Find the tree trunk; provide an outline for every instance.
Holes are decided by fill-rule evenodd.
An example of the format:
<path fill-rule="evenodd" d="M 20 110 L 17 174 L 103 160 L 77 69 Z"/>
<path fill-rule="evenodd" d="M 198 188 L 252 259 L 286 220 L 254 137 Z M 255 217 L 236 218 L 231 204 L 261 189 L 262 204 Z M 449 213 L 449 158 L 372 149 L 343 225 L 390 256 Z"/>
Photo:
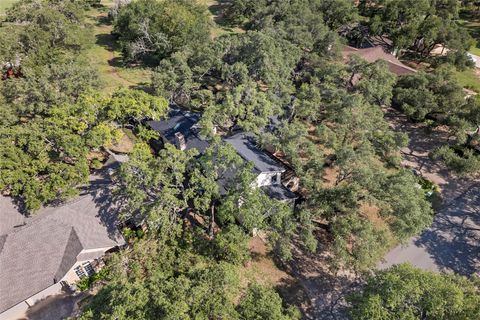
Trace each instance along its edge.
<path fill-rule="evenodd" d="M 214 237 L 214 228 L 215 212 L 215 208 L 213 204 L 211 206 L 211 215 L 210 219 L 209 234 L 210 238 L 213 239 Z"/>

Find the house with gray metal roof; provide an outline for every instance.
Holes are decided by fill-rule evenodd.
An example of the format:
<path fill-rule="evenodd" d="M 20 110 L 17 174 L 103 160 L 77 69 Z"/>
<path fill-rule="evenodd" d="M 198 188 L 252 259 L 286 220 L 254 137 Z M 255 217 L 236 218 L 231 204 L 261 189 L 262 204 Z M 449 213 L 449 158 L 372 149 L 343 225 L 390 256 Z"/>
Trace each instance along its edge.
<path fill-rule="evenodd" d="M 116 227 L 116 218 L 99 207 L 94 194 L 87 194 L 61 206 L 44 208 L 32 217 L 24 217 L 17 209 L 9 197 L 0 196 L 0 220 L 2 225 L 0 237 L 0 320 L 20 318 L 27 309 L 38 301 L 48 296 L 57 294 L 80 279 L 93 273 L 102 256 L 111 249 L 124 245 L 125 241 Z"/>
<path fill-rule="evenodd" d="M 240 132 L 223 140 L 232 146 L 242 158 L 253 163 L 255 172 L 258 176 L 252 186 L 261 188 L 268 195 L 278 200 L 292 202 L 299 197 L 293 192 L 282 185 L 281 179 L 282 175 L 286 170 L 285 166 L 268 154 L 268 153 L 258 146 L 253 136 L 245 132 Z M 159 133 L 161 137 L 160 142 L 154 142 L 152 146 L 157 151 L 163 147 L 165 143 L 170 143 L 182 150 L 186 150 L 196 148 L 201 154 L 209 145 L 209 141 L 200 136 L 200 130 L 197 124 L 201 118 L 201 114 L 183 111 L 176 107 L 172 107 L 166 119 L 158 121 L 151 121 L 147 122 L 148 126 Z M 225 192 L 225 185 L 228 179 L 223 179 L 220 183 L 222 192 Z M 271 122 L 274 123 L 278 121 L 277 117 L 272 117 Z M 233 173 L 227 174 L 230 178 Z"/>
<path fill-rule="evenodd" d="M 258 146 L 257 142 L 253 135 L 241 132 L 225 139 L 225 142 L 231 145 L 243 159 L 253 163 L 255 172 L 257 177 L 253 184 L 257 187 L 261 188 L 266 194 L 272 198 L 282 201 L 289 202 L 294 202 L 298 197 L 295 193 L 286 188 L 282 183 L 282 174 L 286 171 L 286 167 L 277 160 L 272 157 L 268 153 Z"/>

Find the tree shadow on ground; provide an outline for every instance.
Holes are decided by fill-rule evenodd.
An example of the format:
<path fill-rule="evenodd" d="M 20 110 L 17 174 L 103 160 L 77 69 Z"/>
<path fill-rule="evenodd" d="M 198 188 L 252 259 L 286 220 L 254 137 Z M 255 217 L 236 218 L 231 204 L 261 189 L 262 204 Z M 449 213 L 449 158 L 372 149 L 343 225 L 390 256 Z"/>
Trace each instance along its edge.
<path fill-rule="evenodd" d="M 64 293 L 56 295 L 50 296 L 38 302 L 26 311 L 25 319 L 32 320 L 59 320 L 66 319 L 70 317 L 74 314 L 77 309 L 77 303 L 85 298 L 85 294 L 81 293 L 81 294 L 75 296 L 70 293 Z"/>
<path fill-rule="evenodd" d="M 101 33 L 103 34 L 98 34 L 94 37 L 96 37 L 96 44 L 102 47 L 107 50 L 112 52 L 116 51 L 117 47 L 116 43 L 115 38 L 113 35 L 105 33 Z"/>
<path fill-rule="evenodd" d="M 444 271 L 453 271 L 459 274 L 467 276 L 479 270 L 480 266 L 480 184 L 475 184 L 463 194 L 458 197 L 436 215 L 434 222 L 430 228 L 426 231 L 415 241 L 415 245 L 425 247 L 439 268 Z"/>
<path fill-rule="evenodd" d="M 346 310 L 348 304 L 344 298 L 350 293 L 357 289 L 359 285 L 357 276 L 347 271 L 335 271 L 331 266 L 325 232 L 323 230 L 318 232 L 322 236 L 316 235 L 319 240 L 319 247 L 315 253 L 306 252 L 299 241 L 294 241 L 293 251 L 294 257 L 291 261 L 285 262 L 277 261 L 281 268 L 291 276 L 294 280 L 286 283 L 278 288 L 279 291 L 286 300 L 292 303 L 303 311 L 304 319 L 327 320 L 332 320 L 347 319 Z"/>
<path fill-rule="evenodd" d="M 310 300 L 306 292 L 303 287 L 298 280 L 294 279 L 284 279 L 280 284 L 275 287 L 276 291 L 282 296 L 284 302 L 290 305 L 296 306 L 302 313 L 302 318 L 308 318 L 307 314 L 305 314 L 305 310 L 310 310 L 311 306 Z"/>
<path fill-rule="evenodd" d="M 231 4 L 232 0 L 218 0 L 216 4 L 213 4 L 208 8 L 210 12 L 213 16 L 213 20 L 219 25 L 223 27 L 230 27 L 229 22 L 225 17 L 225 13 L 228 8 Z"/>
<path fill-rule="evenodd" d="M 390 124 L 393 130 L 407 133 L 410 141 L 408 147 L 403 150 L 404 164 L 419 170 L 424 177 L 438 185 L 441 189 L 442 202 L 436 207 L 437 214 L 431 226 L 409 245 L 426 250 L 425 255 L 412 257 L 412 263 L 432 259 L 438 269 L 446 271 L 453 271 L 463 275 L 469 275 L 480 267 L 479 263 L 480 255 L 480 215 L 480 182 L 473 177 L 460 177 L 448 170 L 442 162 L 430 158 L 429 153 L 436 148 L 449 143 L 448 132 L 440 127 L 431 129 L 426 128 L 424 124 L 410 122 L 406 116 L 392 108 L 385 109 L 385 118 Z"/>
<path fill-rule="evenodd" d="M 149 94 L 155 94 L 155 90 L 151 83 L 143 82 L 133 86 L 130 86 L 130 89 L 139 90 L 143 91 Z"/>

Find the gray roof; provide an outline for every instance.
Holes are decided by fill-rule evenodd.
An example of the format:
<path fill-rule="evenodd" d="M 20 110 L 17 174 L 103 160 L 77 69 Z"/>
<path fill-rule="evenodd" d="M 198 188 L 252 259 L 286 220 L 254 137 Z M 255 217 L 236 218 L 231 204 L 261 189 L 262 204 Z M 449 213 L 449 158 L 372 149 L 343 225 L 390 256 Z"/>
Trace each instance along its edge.
<path fill-rule="evenodd" d="M 21 225 L 26 221 L 26 217 L 19 212 L 14 204 L 11 199 L 11 198 L 0 195 L 0 235 L 6 234 L 11 231 L 17 226 Z"/>
<path fill-rule="evenodd" d="M 56 282 L 60 281 L 76 262 L 79 254 L 83 249 L 82 245 L 78 236 L 76 233 L 74 228 L 72 226 L 70 233 L 67 243 L 64 250 L 61 262 L 56 273 L 55 272 L 54 281 Z"/>
<path fill-rule="evenodd" d="M 199 113 L 185 112 L 176 107 L 172 107 L 169 112 L 167 119 L 158 121 L 148 121 L 147 123 L 152 129 L 156 131 L 168 142 L 175 145 L 176 141 L 175 134 L 179 132 L 184 136 L 186 144 L 186 149 L 196 148 L 199 152 L 203 152 L 209 145 L 209 142 L 201 138 L 200 135 L 199 129 L 197 125 L 201 118 L 201 114 Z"/>
<path fill-rule="evenodd" d="M 252 162 L 257 170 L 261 172 L 283 172 L 286 170 L 285 167 L 271 157 L 264 151 L 258 147 L 253 137 L 244 133 L 239 133 L 235 135 L 224 140 L 234 147 L 234 148 L 241 157 L 248 161 Z"/>
<path fill-rule="evenodd" d="M 26 224 L 8 229 L 8 233 L 0 235 L 0 313 L 52 285 L 63 277 L 66 273 L 77 261 L 82 250 L 111 248 L 125 243 L 121 235 L 115 226 L 115 220 L 113 216 L 109 216 L 99 205 L 93 194 L 88 194 L 61 206 L 44 208 L 30 218 L 23 218 Z M 0 218 L 7 216 L 14 216 L 12 206 L 7 206 L 11 212 L 0 212 Z M 11 198 L 0 197 L 1 203 L 6 204 Z"/>
<path fill-rule="evenodd" d="M 55 277 L 64 276 L 60 274 L 65 271 L 64 262 L 62 265 L 64 254 L 69 246 L 73 246 L 78 254 L 78 248 L 82 247 L 76 238 L 71 239 L 73 227 L 53 221 L 47 218 L 42 220 L 37 223 L 14 231 L 8 235 L 6 242 L 0 256 L 0 312 L 9 308 L 45 289 L 54 284 Z"/>
<path fill-rule="evenodd" d="M 60 223 L 64 223 L 73 226 L 80 240 L 84 249 L 90 249 L 111 247 L 123 244 L 124 240 L 116 227 L 116 215 L 112 215 L 100 206 L 107 203 L 108 199 L 98 199 L 92 194 L 87 194 L 59 207 L 50 207 L 42 209 L 38 214 L 39 217 L 48 216 L 54 219 Z"/>
<path fill-rule="evenodd" d="M 280 184 L 278 185 L 274 185 L 264 186 L 260 187 L 268 196 L 274 199 L 281 200 L 281 201 L 290 200 L 294 200 L 298 198 L 297 194 L 289 190 L 284 186 Z"/>

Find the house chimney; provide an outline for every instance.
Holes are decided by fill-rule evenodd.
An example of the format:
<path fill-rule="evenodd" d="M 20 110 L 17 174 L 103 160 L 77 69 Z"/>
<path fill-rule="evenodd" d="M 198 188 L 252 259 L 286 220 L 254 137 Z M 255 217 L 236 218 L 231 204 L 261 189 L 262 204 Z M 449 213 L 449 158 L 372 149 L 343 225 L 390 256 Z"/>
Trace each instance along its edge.
<path fill-rule="evenodd" d="M 186 145 L 185 138 L 183 134 L 179 132 L 176 132 L 175 135 L 176 145 L 178 149 L 182 150 L 182 151 L 186 149 Z"/>

